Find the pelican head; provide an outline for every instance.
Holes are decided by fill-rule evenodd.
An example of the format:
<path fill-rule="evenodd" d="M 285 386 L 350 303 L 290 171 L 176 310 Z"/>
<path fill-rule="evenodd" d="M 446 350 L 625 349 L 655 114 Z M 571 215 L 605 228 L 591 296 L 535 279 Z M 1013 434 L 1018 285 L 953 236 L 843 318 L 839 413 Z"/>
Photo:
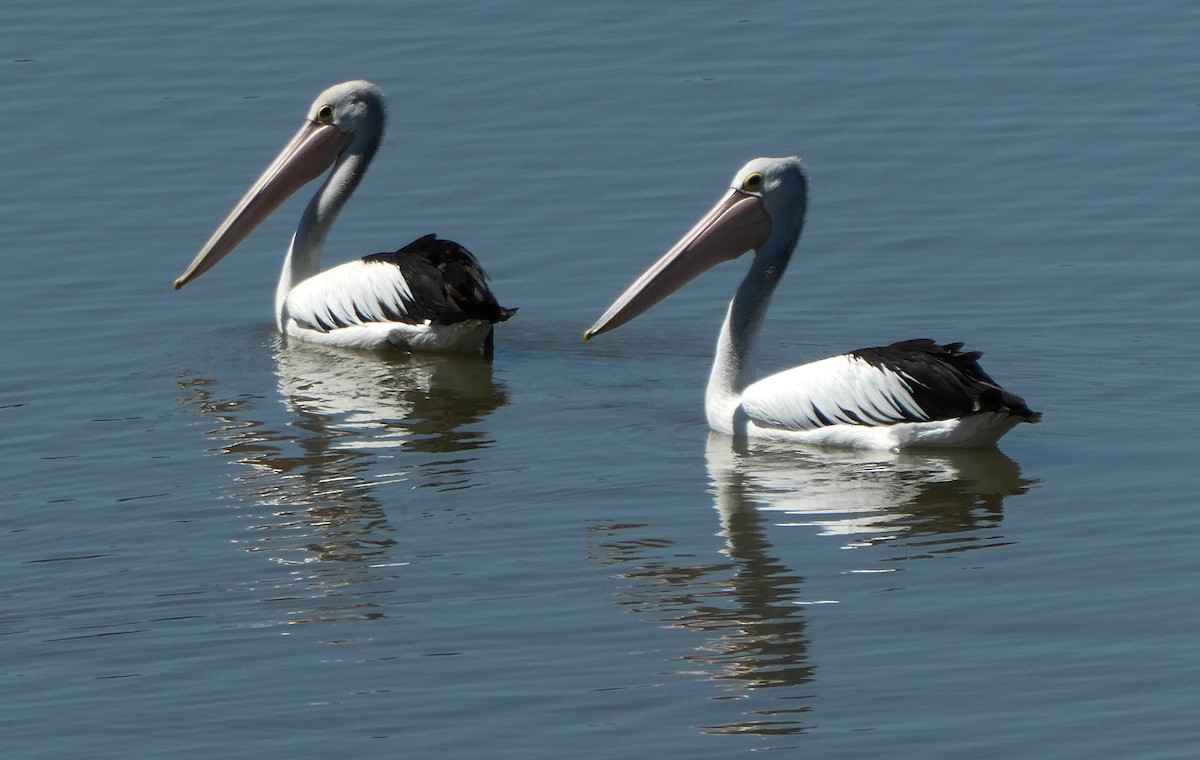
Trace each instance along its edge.
<path fill-rule="evenodd" d="M 351 152 L 369 157 L 377 148 L 382 135 L 385 116 L 384 100 L 381 91 L 370 82 L 355 80 L 332 86 L 321 93 L 309 108 L 304 124 L 239 201 L 201 249 L 187 269 L 174 283 L 174 288 L 179 289 L 211 268 L 234 249 L 293 193 L 319 176 Z M 317 218 L 332 216 L 338 210 L 318 207 L 313 210 Z"/>
<path fill-rule="evenodd" d="M 629 322 L 705 271 L 720 263 L 737 258 L 748 251 L 758 252 L 767 248 L 789 256 L 798 237 L 806 206 L 807 185 L 801 162 L 797 157 L 758 158 L 749 162 L 736 173 L 728 191 L 675 245 L 633 283 L 584 334 L 584 341 Z"/>

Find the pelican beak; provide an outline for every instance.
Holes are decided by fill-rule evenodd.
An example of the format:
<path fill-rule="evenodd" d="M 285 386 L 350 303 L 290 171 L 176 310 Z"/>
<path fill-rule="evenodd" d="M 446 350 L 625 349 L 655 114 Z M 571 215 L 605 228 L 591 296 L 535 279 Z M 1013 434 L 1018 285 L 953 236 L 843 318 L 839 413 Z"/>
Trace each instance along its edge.
<path fill-rule="evenodd" d="M 584 340 L 616 328 L 635 318 L 703 272 L 720 263 L 737 258 L 747 251 L 761 246 L 770 232 L 771 222 L 760 197 L 737 189 L 731 189 L 686 235 L 632 284 L 584 334 Z"/>
<path fill-rule="evenodd" d="M 335 160 L 353 136 L 331 125 L 307 121 L 239 201 L 201 249 L 187 269 L 173 284 L 176 291 L 210 269 L 235 248 L 263 221 L 299 188 L 321 175 Z"/>

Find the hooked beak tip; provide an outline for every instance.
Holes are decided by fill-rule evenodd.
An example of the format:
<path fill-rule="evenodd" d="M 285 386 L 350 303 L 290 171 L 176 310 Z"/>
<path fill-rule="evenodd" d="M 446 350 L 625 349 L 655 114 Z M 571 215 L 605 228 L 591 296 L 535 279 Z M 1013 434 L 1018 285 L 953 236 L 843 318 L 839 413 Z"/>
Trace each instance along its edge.
<path fill-rule="evenodd" d="M 173 285 L 173 290 L 178 291 L 183 287 L 185 283 L 182 277 L 175 279 Z"/>
<path fill-rule="evenodd" d="M 593 337 L 593 332 L 589 329 L 583 333 L 583 342 L 586 343 Z"/>

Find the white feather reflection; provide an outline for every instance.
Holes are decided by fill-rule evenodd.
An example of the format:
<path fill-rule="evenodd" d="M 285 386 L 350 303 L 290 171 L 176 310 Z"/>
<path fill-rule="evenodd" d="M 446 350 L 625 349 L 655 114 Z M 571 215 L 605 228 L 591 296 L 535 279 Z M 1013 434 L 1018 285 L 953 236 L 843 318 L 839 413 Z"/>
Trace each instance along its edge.
<path fill-rule="evenodd" d="M 805 732 L 816 666 L 810 659 L 810 634 L 805 616 L 813 604 L 829 600 L 804 594 L 805 578 L 795 567 L 806 555 L 792 547 L 778 550 L 772 540 L 781 531 L 799 530 L 864 549 L 863 557 L 888 561 L 1001 546 L 1006 542 L 999 529 L 1004 499 L 1030 487 L 1013 461 L 996 451 L 904 453 L 805 450 L 711 434 L 705 451 L 713 503 L 718 514 L 723 558 L 704 561 L 677 552 L 674 540 L 649 534 L 647 524 L 596 525 L 592 530 L 604 563 L 617 571 L 619 605 L 667 627 L 690 629 L 700 634 L 700 641 L 670 659 L 682 665 L 675 672 L 721 684 L 713 699 L 737 708 L 736 719 L 700 727 L 707 733 L 776 736 Z"/>
<path fill-rule="evenodd" d="M 1033 482 L 1022 479 L 1018 465 L 996 449 L 919 452 L 859 451 L 784 447 L 770 442 L 741 440 L 712 434 L 705 453 L 718 511 L 725 520 L 729 509 L 755 508 L 776 525 L 815 528 L 819 534 L 836 537 L 848 548 L 884 543 L 925 547 L 930 553 L 963 550 L 1004 541 L 1000 534 L 987 532 L 1001 523 L 1003 498 L 1025 492 Z"/>
<path fill-rule="evenodd" d="M 492 380 L 491 364 L 475 356 L 378 355 L 318 347 L 294 341 L 289 344 L 280 343 L 276 355 L 279 392 L 290 410 L 300 417 L 296 424 L 322 429 L 336 448 L 373 450 L 398 449 L 429 452 L 468 451 L 491 443 L 484 431 L 468 428 L 508 401 L 506 391 Z"/>
<path fill-rule="evenodd" d="M 472 488 L 471 452 L 492 443 L 487 431 L 477 424 L 506 402 L 506 391 L 492 380 L 490 365 L 481 358 L 454 356 L 384 356 L 278 341 L 275 353 L 276 386 L 284 411 L 272 396 L 239 394 L 223 397 L 218 381 L 185 373 L 178 382 L 185 395 L 182 401 L 193 406 L 210 425 L 205 434 L 216 445 L 208 451 L 234 466 L 221 494 L 247 523 L 232 541 L 247 552 L 265 554 L 280 572 L 256 581 L 270 602 L 287 605 L 284 622 L 323 622 L 383 615 L 377 594 L 393 592 L 396 583 L 376 583 L 413 560 L 398 550 L 395 523 L 418 518 L 431 491 Z M 380 494 L 387 493 L 386 509 Z"/>

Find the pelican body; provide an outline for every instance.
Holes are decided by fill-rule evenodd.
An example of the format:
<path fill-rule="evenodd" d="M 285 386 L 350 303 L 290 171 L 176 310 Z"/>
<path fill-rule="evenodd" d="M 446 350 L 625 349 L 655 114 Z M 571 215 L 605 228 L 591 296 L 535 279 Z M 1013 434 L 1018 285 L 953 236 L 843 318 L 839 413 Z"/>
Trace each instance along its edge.
<path fill-rule="evenodd" d="M 980 352 L 963 351 L 961 342 L 941 345 L 929 339 L 908 340 L 881 347 L 861 349 L 804 365 L 751 382 L 750 357 L 770 299 L 791 258 L 803 226 L 807 200 L 807 181 L 799 158 L 756 158 L 738 171 L 728 192 L 682 239 L 644 273 L 608 309 L 584 335 L 585 341 L 630 321 L 710 267 L 753 250 L 754 258 L 729 307 L 720 334 L 706 394 L 706 412 L 710 428 L 722 434 L 876 450 L 910 447 L 988 448 L 1020 422 L 1036 422 L 1040 417 L 1021 398 L 1001 388 L 979 365 Z"/>
<path fill-rule="evenodd" d="M 333 167 L 304 212 L 285 258 L 275 298 L 276 325 L 284 335 L 314 342 L 352 348 L 379 349 L 391 346 L 410 351 L 454 352 L 491 351 L 493 324 L 507 320 L 516 310 L 499 306 L 475 257 L 462 245 L 428 234 L 394 252 L 375 254 L 320 271 L 320 255 L 331 225 L 363 177 L 380 144 L 386 120 L 383 94 L 375 85 L 358 79 L 328 88 L 314 101 L 301 128 L 230 212 L 174 285 L 177 290 L 218 264 L 292 194 Z"/>

